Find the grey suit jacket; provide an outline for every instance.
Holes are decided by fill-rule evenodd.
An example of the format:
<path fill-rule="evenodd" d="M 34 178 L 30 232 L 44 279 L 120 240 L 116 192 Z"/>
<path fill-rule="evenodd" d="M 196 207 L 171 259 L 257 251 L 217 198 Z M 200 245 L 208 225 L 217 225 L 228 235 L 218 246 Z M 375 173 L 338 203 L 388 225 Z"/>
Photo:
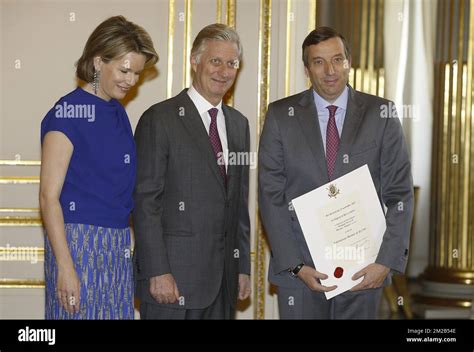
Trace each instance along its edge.
<path fill-rule="evenodd" d="M 261 137 L 259 151 L 259 203 L 261 216 L 271 247 L 271 255 L 269 273 L 269 280 L 276 285 L 286 287 L 300 287 L 304 285 L 303 281 L 292 278 L 286 270 L 302 263 L 314 265 L 295 213 L 289 203 L 295 198 L 329 182 L 327 171 L 325 154 L 312 91 L 310 89 L 299 94 L 273 102 L 269 106 Z M 413 188 L 410 161 L 399 118 L 381 118 L 381 106 L 389 104 L 388 100 L 356 91 L 349 87 L 349 98 L 333 178 L 339 177 L 365 164 L 368 165 L 380 202 L 388 207 L 386 218 L 387 227 L 376 262 L 384 265 L 397 272 L 404 272 L 407 262 L 409 235 L 413 212 Z M 389 275 L 385 284 L 391 280 Z"/>
<path fill-rule="evenodd" d="M 229 165 L 227 171 L 227 187 L 225 187 L 208 135 L 197 110 L 185 89 L 175 97 L 151 106 L 140 119 L 135 132 L 138 170 L 134 195 L 135 205 L 133 216 L 136 241 L 134 255 L 136 294 L 142 301 L 159 304 L 149 294 L 149 278 L 168 273 L 174 276 L 182 299 L 172 306 L 176 308 L 199 309 L 209 306 L 217 296 L 224 274 L 230 301 L 233 305 L 236 301 L 239 273 L 250 274 L 250 260 L 248 199 L 249 165 Z M 247 119 L 235 109 L 222 105 L 225 117 L 229 152 L 249 152 L 249 129 Z"/>

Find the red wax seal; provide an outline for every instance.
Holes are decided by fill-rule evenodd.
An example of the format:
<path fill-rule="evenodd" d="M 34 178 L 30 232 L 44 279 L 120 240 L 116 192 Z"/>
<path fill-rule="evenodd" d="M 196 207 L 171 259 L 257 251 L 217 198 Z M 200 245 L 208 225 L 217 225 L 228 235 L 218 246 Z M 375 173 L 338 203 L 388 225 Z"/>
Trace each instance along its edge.
<path fill-rule="evenodd" d="M 334 277 L 338 278 L 342 277 L 343 273 L 343 268 L 339 267 L 337 267 L 334 272 Z"/>

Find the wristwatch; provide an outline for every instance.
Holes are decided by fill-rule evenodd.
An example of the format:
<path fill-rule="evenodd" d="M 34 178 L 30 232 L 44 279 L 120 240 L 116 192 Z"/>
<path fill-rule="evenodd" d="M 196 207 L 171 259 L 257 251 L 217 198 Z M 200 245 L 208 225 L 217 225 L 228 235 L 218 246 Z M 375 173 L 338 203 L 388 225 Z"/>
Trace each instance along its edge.
<path fill-rule="evenodd" d="M 306 264 L 303 263 L 298 264 L 295 268 L 291 269 L 289 269 L 289 271 L 291 275 L 291 276 L 296 278 L 297 277 L 299 272 L 304 265 Z"/>

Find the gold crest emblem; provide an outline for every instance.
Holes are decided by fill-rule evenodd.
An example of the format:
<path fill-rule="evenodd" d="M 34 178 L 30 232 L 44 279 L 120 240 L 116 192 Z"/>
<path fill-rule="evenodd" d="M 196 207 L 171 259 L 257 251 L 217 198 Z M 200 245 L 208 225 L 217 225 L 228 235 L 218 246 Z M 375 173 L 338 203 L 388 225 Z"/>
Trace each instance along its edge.
<path fill-rule="evenodd" d="M 327 189 L 329 192 L 328 194 L 329 198 L 336 198 L 336 197 L 340 192 L 340 191 L 336 186 L 336 184 L 332 184 L 332 182 Z"/>

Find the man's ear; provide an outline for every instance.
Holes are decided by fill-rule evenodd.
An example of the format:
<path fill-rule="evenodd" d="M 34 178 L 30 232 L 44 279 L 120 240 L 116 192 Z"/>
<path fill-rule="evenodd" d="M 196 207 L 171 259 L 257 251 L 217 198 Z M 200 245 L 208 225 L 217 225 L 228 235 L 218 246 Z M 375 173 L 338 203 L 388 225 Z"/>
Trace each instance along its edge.
<path fill-rule="evenodd" d="M 351 56 L 350 56 L 345 60 L 344 64 L 344 68 L 346 69 L 349 69 L 350 71 L 351 65 Z"/>
<path fill-rule="evenodd" d="M 309 72 L 307 67 L 305 64 L 304 68 L 306 77 L 309 78 L 310 76 L 309 77 Z"/>
<path fill-rule="evenodd" d="M 192 71 L 195 73 L 196 72 L 198 63 L 197 64 L 196 56 L 192 56 L 191 55 L 190 60 Z"/>

